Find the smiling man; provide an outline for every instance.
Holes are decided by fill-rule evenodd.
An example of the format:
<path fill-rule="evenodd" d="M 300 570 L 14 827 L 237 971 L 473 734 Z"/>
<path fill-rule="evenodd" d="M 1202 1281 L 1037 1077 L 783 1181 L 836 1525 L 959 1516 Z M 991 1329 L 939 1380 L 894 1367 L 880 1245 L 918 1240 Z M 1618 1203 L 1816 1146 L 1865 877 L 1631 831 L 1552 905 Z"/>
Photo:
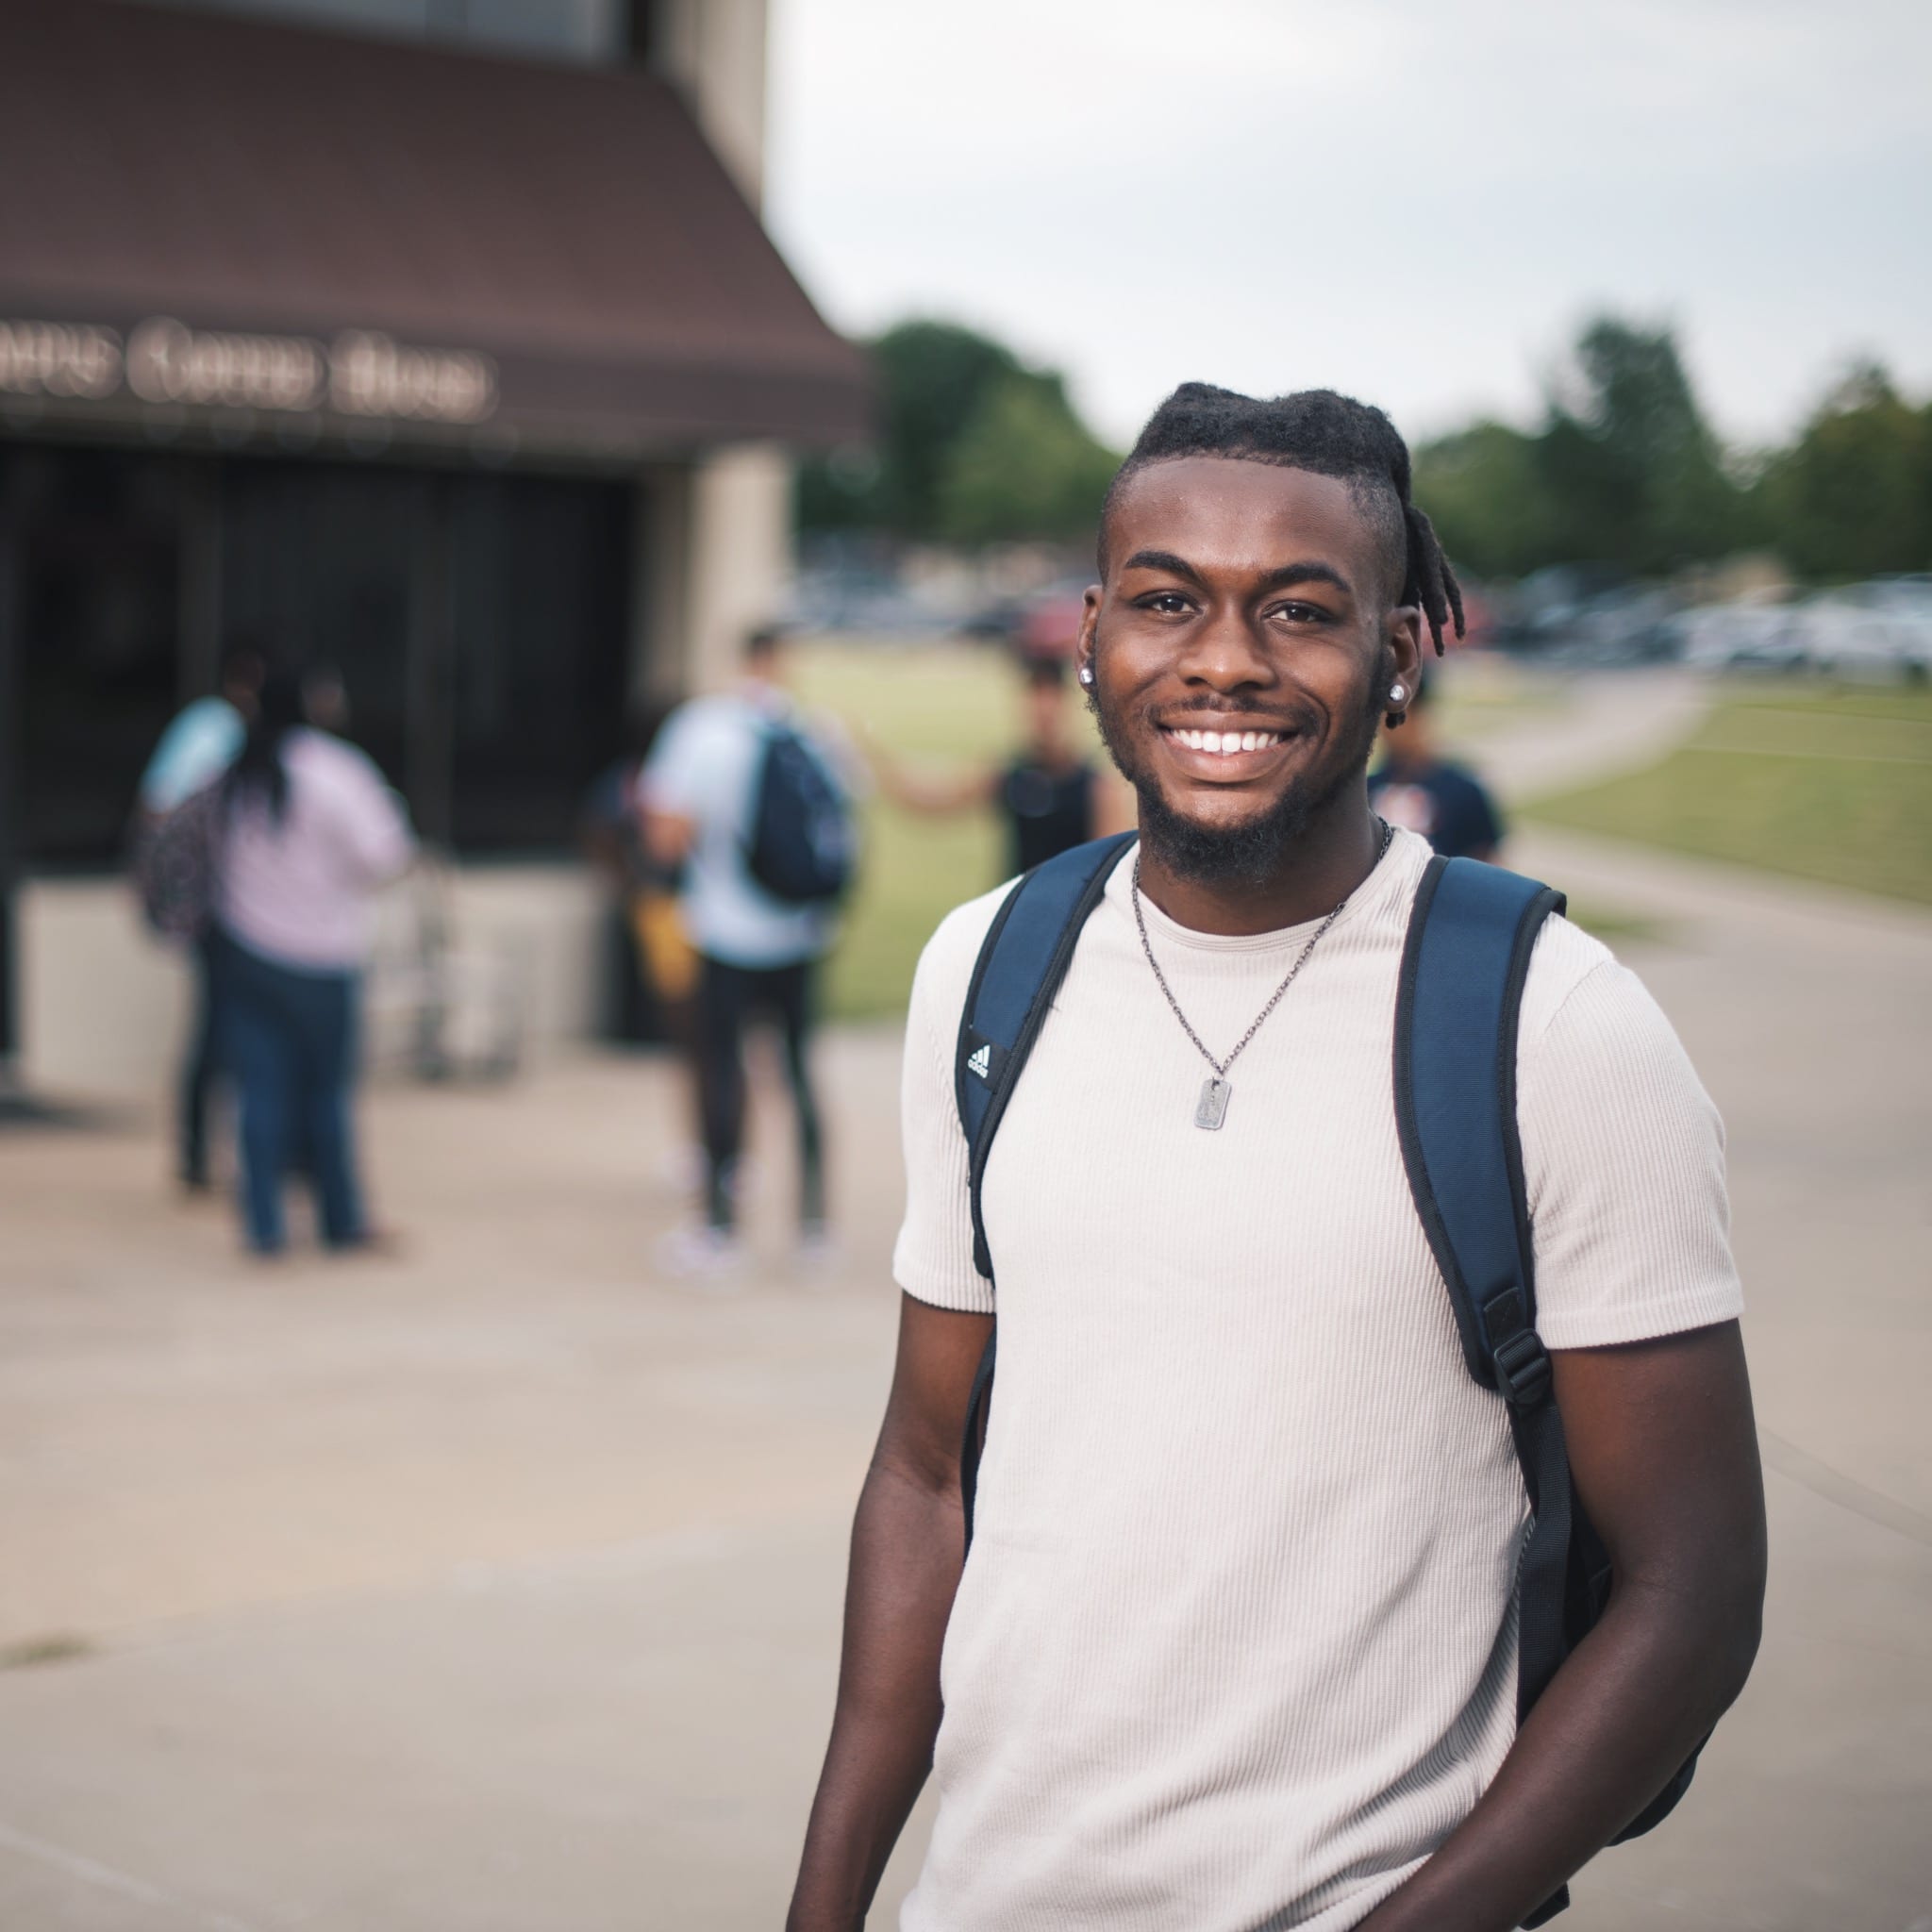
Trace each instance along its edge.
<path fill-rule="evenodd" d="M 1537 1314 L 1575 1492 L 1609 1558 L 1608 1606 L 1519 1719 L 1519 1607 L 1531 1514 L 1509 1407 L 1474 1378 L 1406 1166 L 1390 1070 L 1406 938 L 1430 851 L 1372 815 L 1364 773 L 1375 725 L 1415 691 L 1423 634 L 1459 620 L 1457 587 L 1410 491 L 1407 450 L 1382 413 L 1324 391 L 1261 402 L 1190 384 L 1157 412 L 1110 490 L 1078 660 L 1110 753 L 1140 794 L 1140 837 L 1111 865 L 1002 1113 L 974 1202 L 958 1098 L 989 1060 L 955 1061 L 981 951 L 1012 888 L 960 908 L 929 942 L 913 990 L 903 1085 L 908 1201 L 894 1268 L 903 1293 L 896 1378 L 855 1525 L 840 1699 L 790 1920 L 792 1932 L 859 1927 L 886 1859 L 929 1769 L 940 1786 L 932 1845 L 902 1922 L 908 1932 L 1266 1932 L 1290 1927 L 1506 1932 L 1657 1798 L 1744 1681 L 1764 1577 L 1761 1498 L 1728 1243 L 1720 1123 L 1660 1011 L 1599 943 L 1550 917 L 1524 974 L 1513 1082 Z M 962 1440 L 995 1314 L 999 1355 L 963 1571 Z"/>

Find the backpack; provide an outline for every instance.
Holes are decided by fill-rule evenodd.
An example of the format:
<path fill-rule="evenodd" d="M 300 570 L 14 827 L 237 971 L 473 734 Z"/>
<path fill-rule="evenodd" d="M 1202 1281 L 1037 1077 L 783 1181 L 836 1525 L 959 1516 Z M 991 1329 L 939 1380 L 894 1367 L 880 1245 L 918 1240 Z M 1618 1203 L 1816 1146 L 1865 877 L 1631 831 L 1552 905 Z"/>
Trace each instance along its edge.
<path fill-rule="evenodd" d="M 822 758 L 795 728 L 783 723 L 767 725 L 755 787 L 750 831 L 743 849 L 751 877 L 776 899 L 794 905 L 826 904 L 840 900 L 852 883 L 857 862 L 857 829 L 849 799 Z"/>
<path fill-rule="evenodd" d="M 1393 1033 L 1394 1102 L 1399 1140 L 1417 1212 L 1445 1283 L 1469 1374 L 1504 1402 L 1534 1520 L 1519 1563 L 1519 1727 L 1563 1661 L 1603 1614 L 1610 1590 L 1610 1563 L 1574 1492 L 1546 1352 L 1536 1331 L 1533 1255 L 1515 1108 L 1516 1028 L 1531 950 L 1546 917 L 1564 908 L 1563 895 L 1537 882 L 1471 858 L 1432 858 L 1416 894 L 1401 965 Z M 1075 847 L 1028 872 L 1008 895 L 983 942 L 969 987 L 956 1054 L 956 1101 L 969 1150 L 969 1191 L 975 1268 L 991 1281 L 994 1274 L 980 1206 L 984 1174 L 997 1129 L 1089 918 L 1133 832 Z M 971 1391 L 960 1468 L 966 1541 L 971 1545 L 977 1475 L 991 1411 L 998 1328 L 990 1336 Z M 1691 1780 L 1696 1753 L 1613 1843 L 1648 1832 L 1672 1810 Z M 1538 1926 L 1569 1905 L 1567 1886 L 1522 1922 Z"/>
<path fill-rule="evenodd" d="M 225 780 L 218 778 L 191 794 L 163 815 L 142 819 L 133 831 L 129 867 L 143 917 L 156 935 L 170 941 L 198 940 L 211 926 L 217 910 L 226 818 Z"/>

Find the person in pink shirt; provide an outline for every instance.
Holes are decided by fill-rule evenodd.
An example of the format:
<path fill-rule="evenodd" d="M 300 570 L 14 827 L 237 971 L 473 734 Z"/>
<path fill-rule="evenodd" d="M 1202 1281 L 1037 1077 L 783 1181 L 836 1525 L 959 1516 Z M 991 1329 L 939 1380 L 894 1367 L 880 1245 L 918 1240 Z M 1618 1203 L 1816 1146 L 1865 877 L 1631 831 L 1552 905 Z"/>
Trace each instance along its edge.
<path fill-rule="evenodd" d="M 366 754 L 307 724 L 300 679 L 279 669 L 266 677 L 245 743 L 225 780 L 228 809 L 214 944 L 225 1064 L 240 1090 L 241 1199 L 246 1242 L 260 1255 L 279 1254 L 286 1242 L 282 1184 L 295 1152 L 306 1154 L 324 1244 L 350 1250 L 371 1240 L 355 1161 L 352 1115 L 361 972 L 371 947 L 376 893 L 411 865 L 416 848 L 404 808 Z"/>

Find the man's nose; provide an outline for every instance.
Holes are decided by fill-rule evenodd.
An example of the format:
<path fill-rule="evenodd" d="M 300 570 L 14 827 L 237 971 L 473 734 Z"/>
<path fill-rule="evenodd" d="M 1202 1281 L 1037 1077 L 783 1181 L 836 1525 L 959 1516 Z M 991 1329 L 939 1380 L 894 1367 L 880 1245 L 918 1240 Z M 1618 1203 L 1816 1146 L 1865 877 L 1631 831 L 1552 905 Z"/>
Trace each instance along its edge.
<path fill-rule="evenodd" d="M 1214 611 L 1191 634 L 1178 668 L 1186 678 L 1220 691 L 1273 681 L 1274 667 L 1255 626 L 1241 610 L 1232 608 Z"/>

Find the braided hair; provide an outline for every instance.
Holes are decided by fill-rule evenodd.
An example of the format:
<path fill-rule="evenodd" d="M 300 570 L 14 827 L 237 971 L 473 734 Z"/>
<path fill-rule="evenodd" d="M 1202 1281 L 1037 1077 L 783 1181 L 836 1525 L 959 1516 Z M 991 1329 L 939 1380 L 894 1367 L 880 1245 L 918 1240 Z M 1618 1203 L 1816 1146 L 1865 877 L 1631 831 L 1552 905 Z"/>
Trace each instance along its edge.
<path fill-rule="evenodd" d="M 1151 417 L 1110 485 L 1102 513 L 1099 561 L 1102 577 L 1107 575 L 1106 527 L 1128 478 L 1155 462 L 1204 456 L 1256 460 L 1334 477 L 1345 483 L 1358 506 L 1374 521 L 1389 551 L 1402 559 L 1399 603 L 1419 605 L 1439 656 L 1450 624 L 1458 639 L 1465 633 L 1461 590 L 1426 514 L 1411 501 L 1411 464 L 1407 445 L 1383 410 L 1324 389 L 1261 400 L 1202 383 L 1185 383 L 1169 395 Z"/>

